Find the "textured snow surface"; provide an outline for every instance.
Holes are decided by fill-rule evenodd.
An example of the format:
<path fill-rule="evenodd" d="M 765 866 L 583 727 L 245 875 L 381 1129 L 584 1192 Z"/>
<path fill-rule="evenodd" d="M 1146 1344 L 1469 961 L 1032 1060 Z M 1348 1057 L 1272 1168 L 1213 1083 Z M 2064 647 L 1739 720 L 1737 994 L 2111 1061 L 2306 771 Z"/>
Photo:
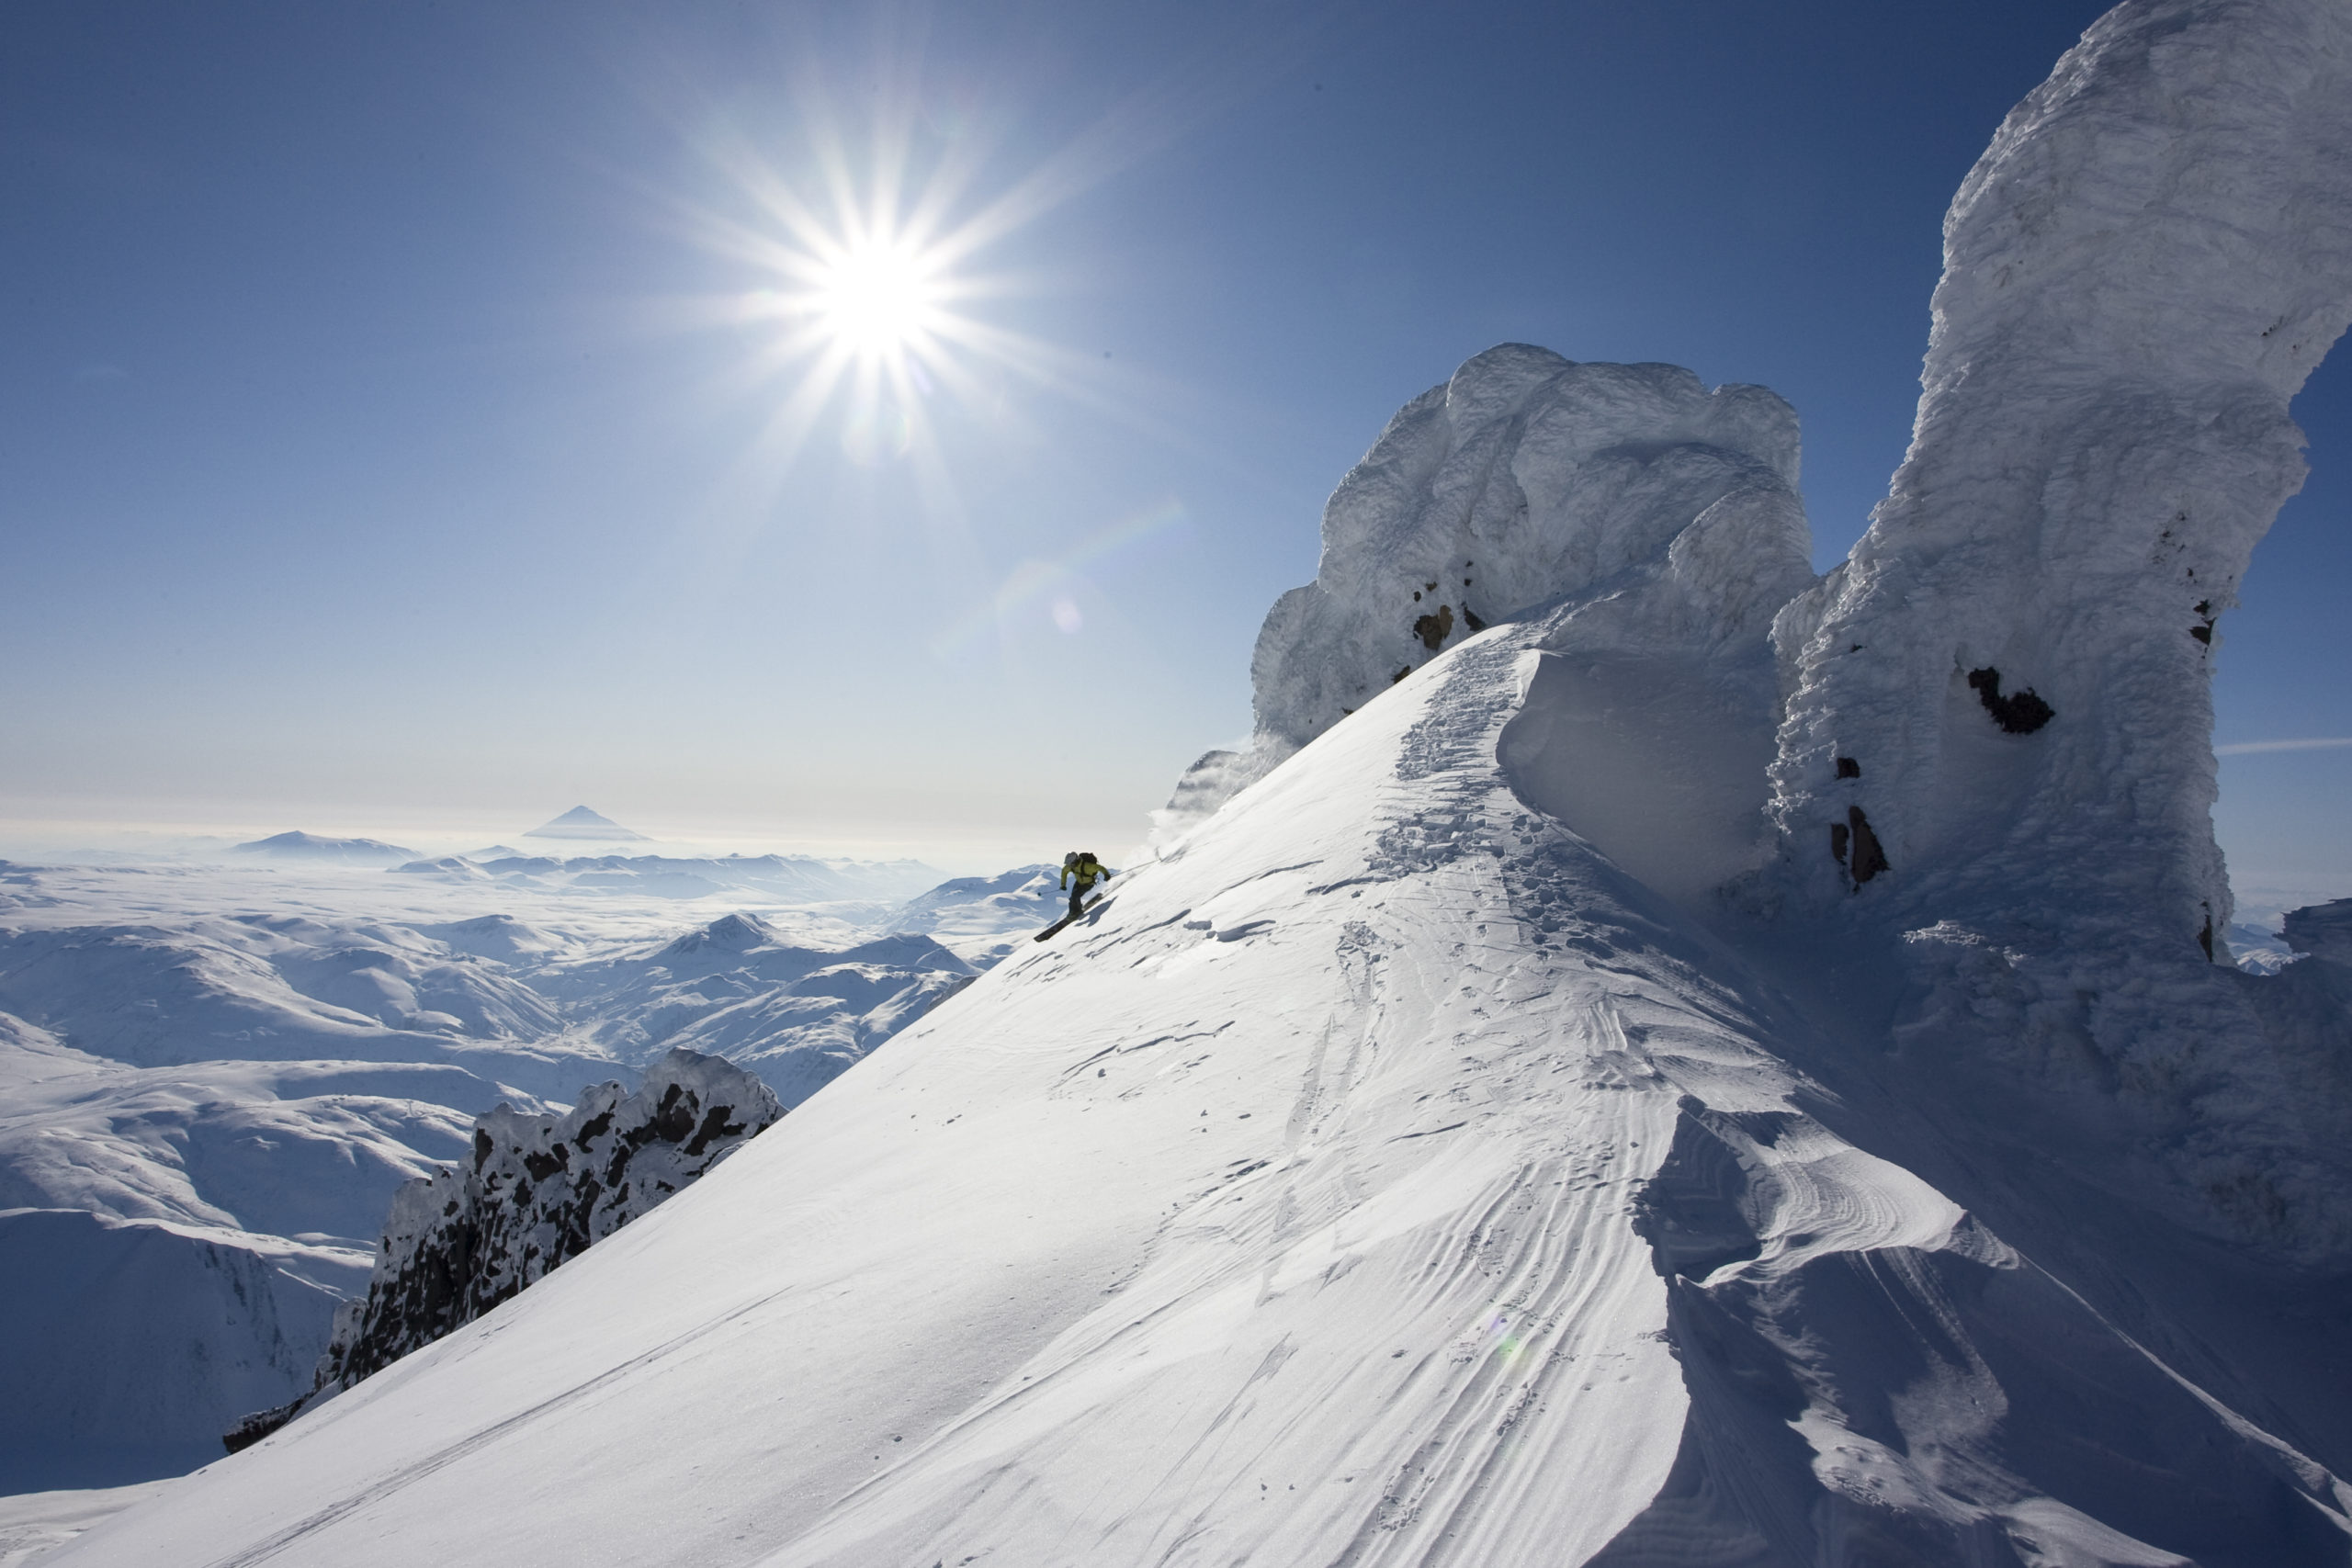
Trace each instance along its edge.
<path fill-rule="evenodd" d="M 2161 1359 L 2131 1264 L 2177 1256 L 2160 1224 L 2101 1291 L 2055 1278 L 1921 1166 L 2016 1208 L 2020 1191 L 1968 1165 L 1971 1121 L 1890 1107 L 1875 1058 L 1815 1035 L 1712 937 L 1517 796 L 1494 753 L 1544 657 L 1538 621 L 1489 632 L 1272 773 L 1059 940 L 1000 964 L 688 1191 L 481 1320 L 68 1548 L 60 1562 L 931 1563 L 1796 1562 L 2341 1562 L 2344 1502 L 2332 1473 L 2276 1429 L 2296 1414 L 2222 1345 L 2187 1368 Z M 2287 1322 L 2273 1348 L 2314 1369 L 2314 1325 Z M 2157 1326 L 2191 1347 L 2214 1315 L 2193 1303 Z M 2246 1266 L 2216 1255 L 2200 1290 Z M 1852 1080 L 1836 1091 L 1792 1056 Z"/>
<path fill-rule="evenodd" d="M 24 1568 L 40 1555 L 77 1536 L 101 1519 L 155 1495 L 167 1483 L 152 1482 L 115 1488 L 52 1491 L 0 1496 L 0 1568 Z"/>

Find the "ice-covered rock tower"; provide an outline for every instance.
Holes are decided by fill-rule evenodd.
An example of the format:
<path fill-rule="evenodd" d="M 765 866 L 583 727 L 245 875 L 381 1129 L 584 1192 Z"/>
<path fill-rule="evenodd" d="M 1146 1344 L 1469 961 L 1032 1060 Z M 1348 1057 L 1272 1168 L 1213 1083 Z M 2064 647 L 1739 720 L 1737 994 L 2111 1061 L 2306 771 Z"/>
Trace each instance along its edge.
<path fill-rule="evenodd" d="M 2216 793 L 2209 681 L 2217 632 L 2254 547 L 2306 472 L 2288 403 L 2352 316 L 2352 8 L 2328 0 L 2172 0 L 2111 11 L 2008 118 L 1953 200 L 1912 448 L 1853 557 L 1783 616 L 1777 635 L 1794 687 L 1776 771 L 1774 812 L 1799 876 L 1820 897 L 1855 888 L 1927 919 L 2006 909 L 2011 923 L 2199 953 L 2227 926 L 2231 898 L 2209 816 Z"/>
<path fill-rule="evenodd" d="M 1510 745 L 1539 795 L 1611 852 L 1679 893 L 1742 868 L 1756 850 L 1777 706 L 1765 637 L 1772 612 L 1812 580 L 1798 481 L 1800 433 L 1793 410 L 1767 388 L 1733 384 L 1709 389 L 1689 370 L 1668 365 L 1577 364 L 1544 348 L 1507 344 L 1482 353 L 1399 412 L 1326 504 L 1317 581 L 1281 596 L 1264 622 L 1252 660 L 1256 735 L 1246 753 L 1210 752 L 1185 775 L 1159 824 L 1176 833 L 1423 665 L 1493 624 L 1543 618 L 1547 720 L 1515 734 Z"/>

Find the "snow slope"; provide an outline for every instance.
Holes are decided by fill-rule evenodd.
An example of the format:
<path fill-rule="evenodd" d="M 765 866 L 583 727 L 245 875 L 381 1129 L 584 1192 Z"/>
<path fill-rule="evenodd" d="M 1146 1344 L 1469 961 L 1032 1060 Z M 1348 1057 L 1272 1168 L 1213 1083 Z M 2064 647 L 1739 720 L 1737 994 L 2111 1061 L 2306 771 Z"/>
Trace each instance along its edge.
<path fill-rule="evenodd" d="M 1277 769 L 1061 940 L 999 965 L 696 1187 L 504 1307 L 66 1550 L 59 1562 L 585 1562 L 1453 1563 L 1866 1561 L 2093 1562 L 2341 1562 L 2346 1501 L 2331 1473 L 2161 1360 L 1929 1182 L 1830 1129 L 1835 1102 L 1782 1055 L 1802 1029 L 1716 941 L 1517 797 L 1493 755 L 1542 660 L 1532 624 L 1490 631 Z"/>

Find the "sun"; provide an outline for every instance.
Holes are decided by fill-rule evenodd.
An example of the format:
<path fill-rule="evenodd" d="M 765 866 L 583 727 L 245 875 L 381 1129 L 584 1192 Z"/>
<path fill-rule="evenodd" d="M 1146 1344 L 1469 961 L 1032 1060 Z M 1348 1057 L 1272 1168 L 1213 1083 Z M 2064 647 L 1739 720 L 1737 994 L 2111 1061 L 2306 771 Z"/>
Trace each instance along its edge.
<path fill-rule="evenodd" d="M 943 324 L 942 297 L 945 292 L 939 265 L 909 243 L 869 243 L 842 251 L 825 264 L 817 280 L 812 301 L 822 333 L 840 347 L 864 357 L 890 357 L 924 344 Z"/>
<path fill-rule="evenodd" d="M 719 175 L 718 205 L 674 207 L 697 240 L 741 268 L 742 291 L 682 301 L 681 321 L 729 331 L 742 349 L 720 382 L 730 398 L 764 407 L 740 467 L 741 482 L 754 492 L 772 492 L 814 436 L 831 435 L 853 463 L 871 467 L 908 458 L 940 484 L 940 419 L 952 410 L 1001 423 L 1014 418 L 1007 389 L 1030 386 L 1101 401 L 1105 371 L 1087 357 L 1000 321 L 997 307 L 1067 286 L 1006 244 L 1032 220 L 1102 176 L 1096 154 L 1083 148 L 995 175 L 991 142 L 935 137 L 912 101 L 883 108 L 862 130 L 834 120 L 820 90 L 804 95 L 798 130 L 763 140 L 729 128 L 705 147 Z"/>

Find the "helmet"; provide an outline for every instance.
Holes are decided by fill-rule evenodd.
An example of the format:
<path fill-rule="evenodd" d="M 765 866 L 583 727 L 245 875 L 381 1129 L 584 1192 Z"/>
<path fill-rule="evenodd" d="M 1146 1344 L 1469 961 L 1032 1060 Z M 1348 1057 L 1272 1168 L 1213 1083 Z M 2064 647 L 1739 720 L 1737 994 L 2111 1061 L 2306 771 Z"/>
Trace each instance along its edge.
<path fill-rule="evenodd" d="M 1079 852 L 1071 852 L 1066 854 L 1063 863 L 1065 867 L 1075 866 L 1080 861 L 1081 857 Z"/>

